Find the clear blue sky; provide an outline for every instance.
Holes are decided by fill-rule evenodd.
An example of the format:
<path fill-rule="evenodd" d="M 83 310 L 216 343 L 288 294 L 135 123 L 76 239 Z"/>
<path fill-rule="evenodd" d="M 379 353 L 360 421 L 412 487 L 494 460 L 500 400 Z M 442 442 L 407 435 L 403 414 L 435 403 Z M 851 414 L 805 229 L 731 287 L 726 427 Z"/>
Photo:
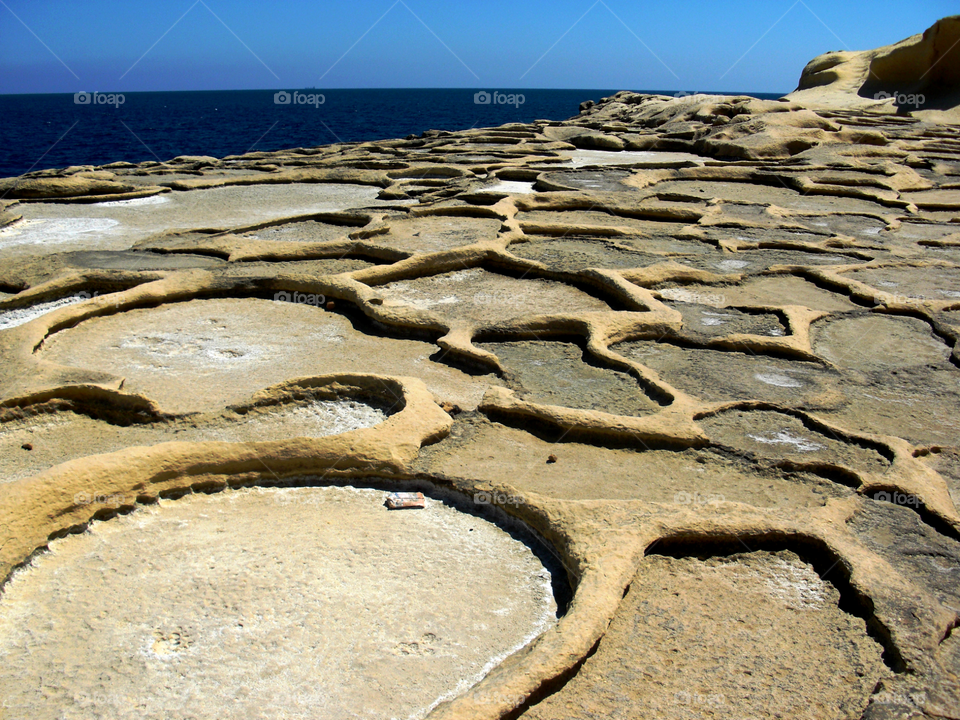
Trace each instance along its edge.
<path fill-rule="evenodd" d="M 810 58 L 829 50 L 874 48 L 922 31 L 940 17 L 960 11 L 955 0 L 563 0 L 348 0 L 334 3 L 317 0 L 191 0 L 0 0 L 0 93 L 225 89 L 450 87 L 498 89 L 542 88 L 784 92 L 794 89 L 801 69 Z"/>

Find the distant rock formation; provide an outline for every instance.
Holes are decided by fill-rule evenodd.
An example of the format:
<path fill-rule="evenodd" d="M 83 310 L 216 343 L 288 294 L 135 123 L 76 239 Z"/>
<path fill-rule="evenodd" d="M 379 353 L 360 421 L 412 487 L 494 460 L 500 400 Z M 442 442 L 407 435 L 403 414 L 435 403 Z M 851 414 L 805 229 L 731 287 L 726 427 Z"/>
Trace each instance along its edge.
<path fill-rule="evenodd" d="M 960 112 L 960 14 L 941 19 L 923 33 L 915 35 L 895 44 L 860 52 L 830 52 L 814 58 L 803 70 L 797 90 L 786 97 L 807 106 L 860 107 L 875 105 L 877 109 L 901 112 L 947 111 Z"/>
<path fill-rule="evenodd" d="M 802 72 L 798 89 L 780 100 L 762 100 L 751 97 L 678 93 L 672 96 L 641 94 L 623 91 L 599 101 L 582 103 L 579 115 L 560 126 L 543 131 L 550 139 L 588 150 L 609 150 L 689 152 L 716 158 L 759 160 L 785 159 L 833 145 L 846 146 L 842 152 L 866 156 L 886 157 L 908 151 L 908 146 L 897 147 L 897 127 L 916 122 L 932 127 L 960 123 L 960 15 L 941 19 L 928 30 L 896 44 L 862 52 L 831 52 L 811 60 Z"/>

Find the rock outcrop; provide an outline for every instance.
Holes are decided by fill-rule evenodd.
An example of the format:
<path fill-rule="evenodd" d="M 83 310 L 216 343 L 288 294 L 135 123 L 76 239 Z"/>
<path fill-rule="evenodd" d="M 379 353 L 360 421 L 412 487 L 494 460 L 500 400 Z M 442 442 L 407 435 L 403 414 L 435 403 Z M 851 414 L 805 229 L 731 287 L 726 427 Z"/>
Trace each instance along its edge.
<path fill-rule="evenodd" d="M 941 19 L 923 33 L 915 35 L 895 44 L 861 52 L 829 52 L 813 59 L 803 70 L 797 90 L 786 97 L 807 106 L 868 107 L 875 110 L 905 112 L 952 111 L 957 114 L 960 103 L 960 14 Z"/>

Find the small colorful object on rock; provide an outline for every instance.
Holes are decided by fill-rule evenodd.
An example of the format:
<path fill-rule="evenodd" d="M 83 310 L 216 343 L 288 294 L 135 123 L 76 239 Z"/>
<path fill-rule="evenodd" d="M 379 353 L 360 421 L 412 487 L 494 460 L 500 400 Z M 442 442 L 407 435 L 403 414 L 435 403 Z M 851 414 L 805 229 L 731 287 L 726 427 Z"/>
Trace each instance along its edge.
<path fill-rule="evenodd" d="M 395 493 L 388 493 L 386 497 L 385 503 L 388 509 L 425 508 L 425 502 L 424 495 L 420 492 L 397 492 Z"/>

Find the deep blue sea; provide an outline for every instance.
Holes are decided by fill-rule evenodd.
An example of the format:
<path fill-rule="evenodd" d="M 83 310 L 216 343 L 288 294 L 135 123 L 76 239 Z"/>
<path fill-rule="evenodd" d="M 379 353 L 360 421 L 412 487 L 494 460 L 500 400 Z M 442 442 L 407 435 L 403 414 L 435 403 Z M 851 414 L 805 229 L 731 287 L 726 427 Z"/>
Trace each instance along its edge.
<path fill-rule="evenodd" d="M 543 119 L 564 120 L 577 114 L 580 102 L 614 94 L 614 90 L 554 90 L 382 89 L 326 90 L 304 89 L 279 95 L 273 90 L 241 91 L 131 92 L 120 97 L 106 93 L 25 95 L 0 95 L 0 177 L 20 175 L 33 169 L 170 159 L 180 155 L 209 155 L 217 157 L 248 152 L 403 137 L 432 129 L 459 130 Z M 776 94 L 745 93 L 768 99 L 778 98 Z M 672 95 L 677 91 L 648 91 Z"/>

